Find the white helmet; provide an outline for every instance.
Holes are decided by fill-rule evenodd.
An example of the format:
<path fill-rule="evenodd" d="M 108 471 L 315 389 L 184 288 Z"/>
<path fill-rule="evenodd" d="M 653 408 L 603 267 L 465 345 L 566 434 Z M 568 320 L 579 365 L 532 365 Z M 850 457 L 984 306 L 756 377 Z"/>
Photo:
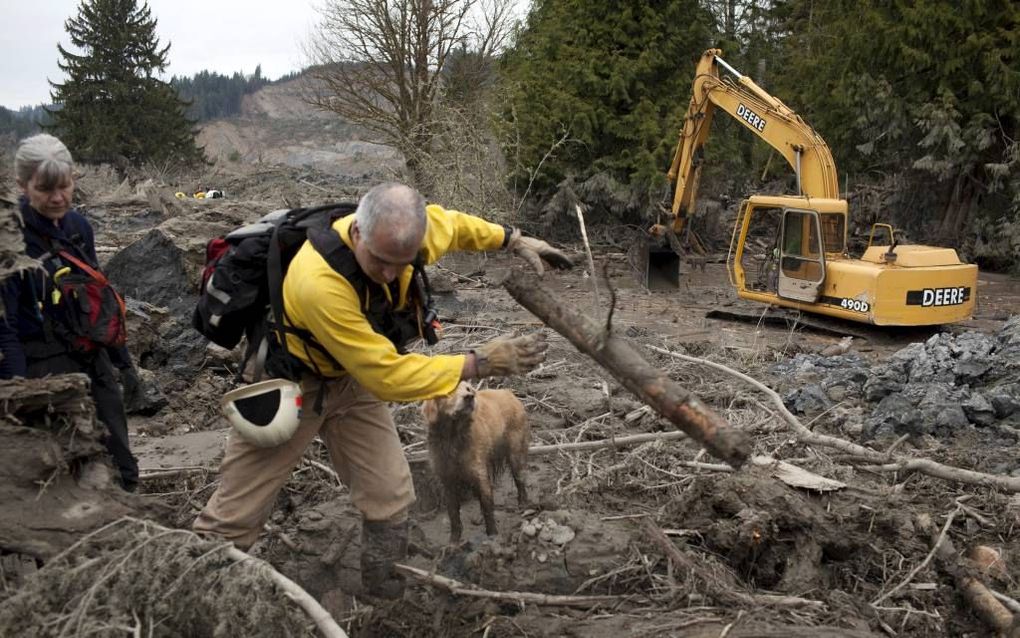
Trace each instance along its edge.
<path fill-rule="evenodd" d="M 297 429 L 301 415 L 302 397 L 300 386 L 295 382 L 283 379 L 271 379 L 235 389 L 225 394 L 221 400 L 221 408 L 230 423 L 244 440 L 259 447 L 273 447 L 288 441 Z"/>

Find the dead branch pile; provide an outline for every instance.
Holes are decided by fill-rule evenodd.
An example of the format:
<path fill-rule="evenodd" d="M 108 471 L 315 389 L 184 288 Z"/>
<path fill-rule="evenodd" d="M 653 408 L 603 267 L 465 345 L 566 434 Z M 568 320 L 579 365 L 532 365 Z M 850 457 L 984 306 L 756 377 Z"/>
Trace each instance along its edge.
<path fill-rule="evenodd" d="M 226 543 L 207 541 L 188 531 L 169 529 L 150 522 L 126 518 L 93 532 L 53 559 L 27 580 L 24 586 L 0 602 L 0 626 L 6 636 L 116 635 L 179 636 L 318 636 L 314 623 L 274 578 L 275 573 L 263 563 L 238 552 Z"/>

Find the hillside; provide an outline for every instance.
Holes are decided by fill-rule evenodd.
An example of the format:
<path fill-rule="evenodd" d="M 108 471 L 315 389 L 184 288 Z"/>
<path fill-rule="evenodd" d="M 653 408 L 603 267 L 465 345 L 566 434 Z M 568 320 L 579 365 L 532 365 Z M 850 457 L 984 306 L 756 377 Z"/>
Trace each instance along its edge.
<path fill-rule="evenodd" d="M 198 139 L 210 161 L 279 165 L 313 169 L 332 175 L 341 175 L 355 178 L 392 176 L 401 170 L 402 162 L 397 153 L 388 147 L 371 142 L 368 133 L 333 114 L 319 111 L 304 103 L 300 97 L 308 86 L 305 78 L 267 86 L 243 98 L 241 116 L 211 121 L 201 125 Z"/>

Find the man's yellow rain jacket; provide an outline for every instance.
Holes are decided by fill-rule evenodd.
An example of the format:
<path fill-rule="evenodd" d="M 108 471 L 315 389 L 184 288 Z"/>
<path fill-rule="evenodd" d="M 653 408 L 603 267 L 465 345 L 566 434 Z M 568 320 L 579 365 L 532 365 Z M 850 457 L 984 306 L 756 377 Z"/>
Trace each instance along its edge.
<path fill-rule="evenodd" d="M 349 373 L 363 386 L 380 399 L 388 401 L 414 401 L 450 394 L 459 382 L 465 355 L 444 355 L 428 356 L 414 353 L 400 354 L 390 340 L 373 330 L 363 310 L 365 300 L 359 300 L 355 289 L 343 276 L 336 272 L 307 241 L 299 250 L 288 267 L 283 284 L 284 309 L 292 326 L 309 331 L 344 369 L 339 369 L 324 355 L 313 348 L 305 348 L 299 337 L 288 333 L 288 350 L 311 367 L 316 367 L 324 376 L 335 377 Z M 428 224 L 422 247 L 425 264 L 432 264 L 449 251 L 482 251 L 499 249 L 504 241 L 505 231 L 503 227 L 473 216 L 429 204 L 426 209 Z M 413 268 L 409 265 L 399 277 L 399 298 L 395 310 L 406 308 Z M 350 215 L 336 221 L 333 226 L 347 246 L 353 249 L 349 231 L 355 216 Z"/>

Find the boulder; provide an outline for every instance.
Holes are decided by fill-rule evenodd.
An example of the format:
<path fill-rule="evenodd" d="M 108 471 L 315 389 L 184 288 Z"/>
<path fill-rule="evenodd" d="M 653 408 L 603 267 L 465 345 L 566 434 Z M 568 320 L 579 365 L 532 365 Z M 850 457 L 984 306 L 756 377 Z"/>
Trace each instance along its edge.
<path fill-rule="evenodd" d="M 161 229 L 153 229 L 110 259 L 105 269 L 107 275 L 121 293 L 156 306 L 168 307 L 175 313 L 189 312 L 195 301 L 195 290 L 189 279 L 185 266 L 184 251 Z"/>

